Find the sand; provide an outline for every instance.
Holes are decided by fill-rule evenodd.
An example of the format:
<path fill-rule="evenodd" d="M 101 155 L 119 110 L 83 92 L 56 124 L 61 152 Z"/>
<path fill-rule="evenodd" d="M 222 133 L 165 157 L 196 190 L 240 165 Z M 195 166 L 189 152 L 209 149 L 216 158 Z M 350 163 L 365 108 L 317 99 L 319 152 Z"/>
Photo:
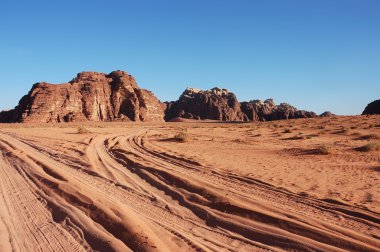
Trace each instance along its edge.
<path fill-rule="evenodd" d="M 159 123 L 91 123 L 81 124 L 90 132 L 78 135 L 79 124 L 26 124 L 0 125 L 0 251 L 376 251 L 380 251 L 380 151 L 361 148 L 369 143 L 380 142 L 380 116 L 355 116 L 254 123 L 183 122 Z"/>

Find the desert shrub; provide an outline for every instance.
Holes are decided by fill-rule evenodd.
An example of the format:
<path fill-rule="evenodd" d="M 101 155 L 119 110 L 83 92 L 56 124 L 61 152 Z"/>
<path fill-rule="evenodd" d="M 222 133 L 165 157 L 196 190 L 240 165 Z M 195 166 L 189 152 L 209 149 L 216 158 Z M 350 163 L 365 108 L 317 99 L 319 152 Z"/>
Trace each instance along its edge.
<path fill-rule="evenodd" d="M 366 152 L 375 151 L 379 151 L 380 149 L 380 142 L 373 142 L 369 143 L 363 146 L 358 148 L 358 150 Z"/>
<path fill-rule="evenodd" d="M 77 134 L 86 134 L 91 133 L 88 129 L 83 126 L 79 126 L 77 129 Z"/>
<path fill-rule="evenodd" d="M 344 134 L 349 133 L 349 129 L 345 127 L 343 127 L 337 131 L 335 132 L 338 134 Z"/>
<path fill-rule="evenodd" d="M 183 131 L 174 136 L 174 139 L 180 142 L 185 142 L 189 141 L 189 137 L 186 131 Z"/>
<path fill-rule="evenodd" d="M 292 133 L 292 130 L 288 128 L 289 129 L 286 129 L 282 132 L 285 133 Z"/>
<path fill-rule="evenodd" d="M 369 135 L 364 135 L 357 138 L 359 140 L 363 140 L 376 139 L 380 139 L 380 137 L 378 135 L 374 134 L 367 134 Z"/>
<path fill-rule="evenodd" d="M 306 137 L 301 135 L 297 135 L 292 137 L 286 138 L 283 140 L 301 140 L 306 139 Z"/>
<path fill-rule="evenodd" d="M 320 154 L 326 155 L 331 153 L 331 151 L 332 151 L 330 146 L 323 144 L 324 145 L 320 145 L 317 149 L 317 152 Z"/>

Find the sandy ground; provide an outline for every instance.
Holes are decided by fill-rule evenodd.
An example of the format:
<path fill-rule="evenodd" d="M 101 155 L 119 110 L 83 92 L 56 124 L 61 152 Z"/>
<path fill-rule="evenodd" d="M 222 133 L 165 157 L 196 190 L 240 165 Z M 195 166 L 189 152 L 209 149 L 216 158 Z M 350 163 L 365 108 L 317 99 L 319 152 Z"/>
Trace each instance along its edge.
<path fill-rule="evenodd" d="M 84 123 L 88 133 L 78 135 L 77 124 L 54 125 L 18 124 L 0 126 L 0 251 L 380 251 L 380 150 L 368 150 L 362 146 L 380 142 L 380 116 L 356 116 L 237 124 L 208 122 L 201 123 L 185 122 L 153 124 L 147 123 Z M 181 134 L 185 141 L 178 141 Z"/>

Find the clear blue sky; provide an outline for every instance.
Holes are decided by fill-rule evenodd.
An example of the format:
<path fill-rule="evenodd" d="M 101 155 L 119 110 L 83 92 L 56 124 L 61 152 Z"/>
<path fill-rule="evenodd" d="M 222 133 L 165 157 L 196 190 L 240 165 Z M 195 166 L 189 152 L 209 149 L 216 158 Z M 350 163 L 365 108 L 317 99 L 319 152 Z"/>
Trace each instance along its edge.
<path fill-rule="evenodd" d="M 13 108 L 34 83 L 41 81 L 60 83 L 69 81 L 80 71 L 110 72 L 117 69 L 124 70 L 135 76 L 140 86 L 151 90 L 163 101 L 177 99 L 187 86 L 207 89 L 218 86 L 227 88 L 235 93 L 239 100 L 274 98 L 276 102 L 287 102 L 301 109 L 313 110 L 319 113 L 328 110 L 338 114 L 360 114 L 367 103 L 380 97 L 380 0 L 229 0 L 115 1 L 85 0 L 45 1 L 5 1 L 0 2 L 0 109 Z"/>

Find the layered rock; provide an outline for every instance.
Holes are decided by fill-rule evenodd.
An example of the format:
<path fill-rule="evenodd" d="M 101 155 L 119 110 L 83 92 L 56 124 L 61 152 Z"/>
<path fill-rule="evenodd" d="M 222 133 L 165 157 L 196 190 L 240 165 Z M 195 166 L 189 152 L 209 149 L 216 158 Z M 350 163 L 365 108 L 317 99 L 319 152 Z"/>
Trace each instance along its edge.
<path fill-rule="evenodd" d="M 90 121 L 113 121 L 117 120 L 132 121 L 163 121 L 165 105 L 162 103 L 149 91 L 139 88 L 134 78 L 126 72 L 120 71 L 115 71 L 108 74 L 93 72 L 83 72 L 78 74 L 77 77 L 68 83 L 60 84 L 51 84 L 43 82 L 35 84 L 27 95 L 21 99 L 18 106 L 12 111 L 4 112 L 0 114 L 0 120 L 4 122 L 67 122 Z"/>
<path fill-rule="evenodd" d="M 240 109 L 240 105 L 235 95 L 226 89 L 221 89 L 216 87 L 207 91 L 191 88 L 187 88 L 182 94 L 176 102 L 167 102 L 167 106 L 165 114 L 165 119 L 168 121 L 178 117 L 182 118 L 203 120 L 205 119 L 225 121 L 244 121 L 248 119 Z"/>
<path fill-rule="evenodd" d="M 254 100 L 247 102 L 241 102 L 241 108 L 242 112 L 247 116 L 250 121 L 268 121 L 286 119 L 309 118 L 317 117 L 317 115 L 313 112 L 303 110 L 299 110 L 296 108 L 286 103 L 282 103 L 277 106 L 273 100 L 274 99 L 268 99 L 264 101 L 258 100 Z"/>
<path fill-rule="evenodd" d="M 380 100 L 376 100 L 372 102 L 367 105 L 362 113 L 362 115 L 363 115 L 380 114 Z"/>

